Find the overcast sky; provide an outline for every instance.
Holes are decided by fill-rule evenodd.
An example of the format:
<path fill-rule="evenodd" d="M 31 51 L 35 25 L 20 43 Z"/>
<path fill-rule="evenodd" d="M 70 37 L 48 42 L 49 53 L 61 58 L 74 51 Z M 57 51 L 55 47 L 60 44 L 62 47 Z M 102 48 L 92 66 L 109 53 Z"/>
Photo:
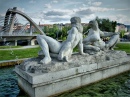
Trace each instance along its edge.
<path fill-rule="evenodd" d="M 5 15 L 7 9 L 10 8 L 17 7 L 18 9 L 19 10 L 25 13 L 31 17 L 38 25 L 39 21 L 41 24 L 47 24 L 52 23 L 50 24 L 57 23 L 70 23 L 70 18 L 74 16 L 78 16 L 82 18 L 81 19 L 82 23 L 87 23 L 91 20 L 95 18 L 97 16 L 100 18 L 108 18 L 111 20 L 116 21 L 120 23 L 129 24 L 130 26 L 130 0 L 0 0 L 0 17 L 1 17 Z M 19 23 L 20 22 L 26 22 L 26 20 L 18 16 Z"/>

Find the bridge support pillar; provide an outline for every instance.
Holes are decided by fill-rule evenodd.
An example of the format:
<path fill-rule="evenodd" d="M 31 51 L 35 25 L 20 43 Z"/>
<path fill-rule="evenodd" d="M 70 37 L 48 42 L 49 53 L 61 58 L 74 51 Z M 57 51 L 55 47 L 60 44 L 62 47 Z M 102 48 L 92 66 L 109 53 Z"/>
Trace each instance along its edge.
<path fill-rule="evenodd" d="M 10 24 L 9 33 L 10 34 L 12 34 L 14 25 L 14 21 L 15 19 L 16 13 L 12 13 L 11 16 L 9 26 Z M 18 8 L 14 7 L 13 10 L 16 10 Z"/>
<path fill-rule="evenodd" d="M 30 22 L 30 29 L 29 30 L 31 36 L 32 34 L 32 24 Z"/>
<path fill-rule="evenodd" d="M 28 45 L 31 45 L 31 40 L 26 40 L 28 41 Z"/>
<path fill-rule="evenodd" d="M 15 40 L 15 46 L 17 46 L 17 40 Z"/>
<path fill-rule="evenodd" d="M 31 41 L 31 45 L 35 45 L 35 43 L 36 39 L 32 39 Z"/>
<path fill-rule="evenodd" d="M 9 23 L 8 25 L 9 19 L 11 12 L 10 12 L 7 10 L 5 17 L 3 30 L 4 32 L 8 32 L 10 30 L 8 29 Z"/>

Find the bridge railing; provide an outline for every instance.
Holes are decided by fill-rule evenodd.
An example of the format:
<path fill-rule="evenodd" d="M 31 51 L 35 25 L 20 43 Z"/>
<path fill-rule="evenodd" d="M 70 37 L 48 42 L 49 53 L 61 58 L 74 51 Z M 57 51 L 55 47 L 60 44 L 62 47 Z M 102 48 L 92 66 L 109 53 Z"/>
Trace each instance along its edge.
<path fill-rule="evenodd" d="M 0 32 L 0 36 L 36 36 L 40 34 L 33 34 L 29 35 L 31 34 L 19 33 L 15 33 L 9 34 L 11 33 L 6 33 Z"/>

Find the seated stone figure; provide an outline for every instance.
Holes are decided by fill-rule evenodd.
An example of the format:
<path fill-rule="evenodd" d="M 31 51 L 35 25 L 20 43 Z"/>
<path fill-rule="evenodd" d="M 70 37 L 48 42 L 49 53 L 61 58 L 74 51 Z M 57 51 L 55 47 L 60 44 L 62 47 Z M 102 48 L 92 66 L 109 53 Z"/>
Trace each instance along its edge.
<path fill-rule="evenodd" d="M 98 24 L 96 20 L 93 20 L 89 22 L 90 27 L 92 27 L 88 30 L 88 34 L 87 36 L 83 41 L 84 47 L 84 51 L 90 54 L 95 54 L 90 51 L 92 51 L 96 52 L 95 53 L 101 50 L 110 49 L 112 49 L 118 41 L 119 39 L 119 33 L 109 32 L 104 32 L 99 29 Z M 106 44 L 101 38 L 102 37 L 110 37 L 110 38 Z"/>
<path fill-rule="evenodd" d="M 45 57 L 40 61 L 40 63 L 47 64 L 50 62 L 51 62 L 51 60 L 50 53 L 54 55 L 54 54 L 58 55 L 57 58 L 58 56 L 58 60 L 64 60 L 68 61 L 68 59 L 71 55 L 73 51 L 73 50 L 77 45 L 79 46 L 79 50 L 80 54 L 84 54 L 83 51 L 83 46 L 82 39 L 83 41 L 82 31 L 83 33 L 83 28 L 81 24 L 81 19 L 78 17 L 73 17 L 70 19 L 72 28 L 68 31 L 68 35 L 66 40 L 65 41 L 61 43 L 54 39 L 48 36 L 44 35 L 38 35 L 37 38 L 38 43 L 40 46 Z"/>

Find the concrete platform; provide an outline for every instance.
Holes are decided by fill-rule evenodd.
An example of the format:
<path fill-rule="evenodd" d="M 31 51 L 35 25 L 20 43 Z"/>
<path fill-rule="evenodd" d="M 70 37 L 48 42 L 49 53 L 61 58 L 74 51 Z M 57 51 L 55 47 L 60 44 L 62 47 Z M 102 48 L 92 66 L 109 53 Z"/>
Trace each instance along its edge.
<path fill-rule="evenodd" d="M 33 61 L 29 60 L 26 61 L 22 64 L 15 67 L 15 72 L 17 73 L 18 77 L 18 83 L 21 88 L 31 97 L 46 97 L 54 95 L 83 86 L 101 80 L 118 74 L 126 71 L 130 70 L 130 56 L 127 56 L 125 52 L 119 51 L 114 51 L 114 54 L 113 52 L 107 52 L 106 53 L 90 56 L 85 55 L 87 56 L 76 55 L 72 56 L 72 60 L 69 62 L 55 62 L 55 64 L 53 59 L 53 65 L 51 65 L 52 63 L 50 65 L 42 67 L 36 70 L 35 71 L 34 73 L 30 72 L 22 67 L 24 64 L 32 62 Z M 36 64 L 39 58 L 36 58 L 34 63 Z M 76 65 L 74 65 L 78 62 L 80 64 Z M 45 71 L 44 69 L 46 69 L 46 73 Z M 63 65 L 63 68 L 60 68 L 62 67 Z M 54 68 L 55 66 L 55 70 Z"/>

